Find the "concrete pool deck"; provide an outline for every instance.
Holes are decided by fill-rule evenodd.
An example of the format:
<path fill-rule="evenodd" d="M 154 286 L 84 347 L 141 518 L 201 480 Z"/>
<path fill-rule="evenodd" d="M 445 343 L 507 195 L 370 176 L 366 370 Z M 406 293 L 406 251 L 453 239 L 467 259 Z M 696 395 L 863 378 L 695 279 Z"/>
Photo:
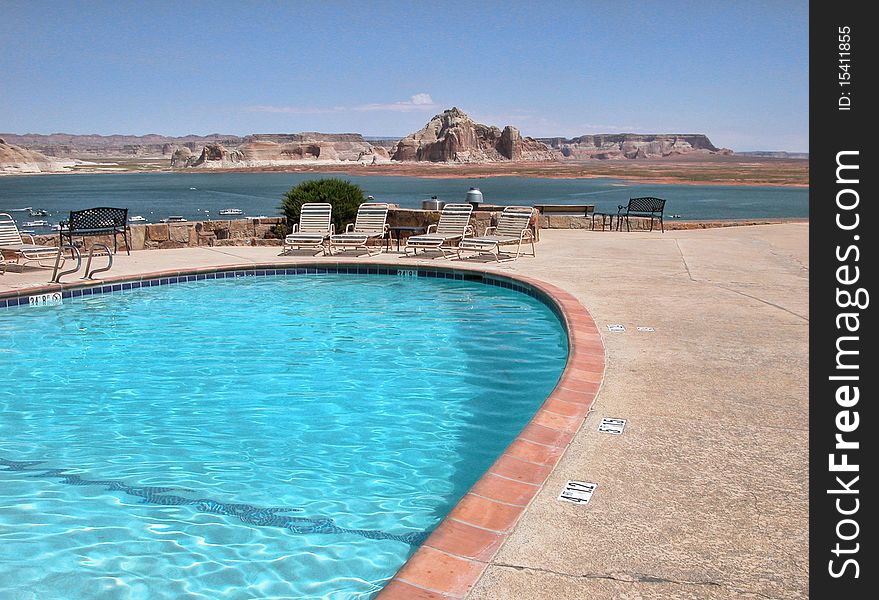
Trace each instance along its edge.
<path fill-rule="evenodd" d="M 567 291 L 589 310 L 599 328 L 606 353 L 605 377 L 591 410 L 570 446 L 475 585 L 456 595 L 472 599 L 577 598 L 802 598 L 808 596 L 808 224 L 787 224 L 661 232 L 602 232 L 543 229 L 536 258 L 524 257 L 510 263 L 479 263 L 488 271 L 539 279 Z M 306 254 L 284 259 L 274 247 L 222 247 L 119 253 L 110 275 L 118 276 L 177 269 L 268 262 L 302 262 Z M 28 269 L 0 276 L 0 292 L 46 285 L 49 271 Z M 566 480 L 597 482 L 595 496 L 585 507 L 556 500 Z M 454 267 L 459 261 L 405 258 L 392 253 L 353 261 Z M 627 418 L 626 430 L 620 437 L 597 432 L 601 417 Z M 426 589 L 412 598 L 445 598 Z M 626 332 L 610 333 L 607 324 L 625 324 Z M 316 262 L 342 260 L 333 256 Z"/>

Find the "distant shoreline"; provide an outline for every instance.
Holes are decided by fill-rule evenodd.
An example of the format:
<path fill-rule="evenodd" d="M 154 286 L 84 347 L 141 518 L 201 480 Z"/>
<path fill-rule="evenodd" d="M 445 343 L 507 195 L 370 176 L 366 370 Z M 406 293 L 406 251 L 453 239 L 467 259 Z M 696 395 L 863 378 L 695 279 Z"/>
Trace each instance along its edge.
<path fill-rule="evenodd" d="M 555 179 L 584 179 L 613 178 L 640 184 L 683 185 L 755 186 L 805 188 L 809 186 L 808 162 L 801 159 L 787 159 L 732 156 L 703 159 L 677 159 L 558 162 L 475 163 L 384 163 L 380 164 L 310 163 L 234 168 L 198 168 L 176 169 L 156 164 L 156 159 L 135 159 L 107 158 L 103 165 L 91 159 L 90 164 L 62 172 L 32 173 L 2 173 L 0 176 L 78 174 L 183 173 L 334 173 L 363 176 L 414 177 L 428 179 L 515 177 Z"/>

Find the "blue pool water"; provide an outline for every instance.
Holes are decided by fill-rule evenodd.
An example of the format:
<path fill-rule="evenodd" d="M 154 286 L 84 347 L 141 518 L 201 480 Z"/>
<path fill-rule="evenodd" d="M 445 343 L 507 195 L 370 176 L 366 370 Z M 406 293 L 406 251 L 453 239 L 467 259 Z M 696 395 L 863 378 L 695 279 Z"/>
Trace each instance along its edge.
<path fill-rule="evenodd" d="M 370 598 L 380 589 L 519 431 L 552 390 L 564 366 L 568 345 L 559 321 L 545 305 L 525 294 L 474 282 L 418 278 L 327 274 L 197 281 L 66 300 L 61 307 L 17 307 L 0 310 L 0 347 L 4 376 L 0 392 L 0 598 Z"/>

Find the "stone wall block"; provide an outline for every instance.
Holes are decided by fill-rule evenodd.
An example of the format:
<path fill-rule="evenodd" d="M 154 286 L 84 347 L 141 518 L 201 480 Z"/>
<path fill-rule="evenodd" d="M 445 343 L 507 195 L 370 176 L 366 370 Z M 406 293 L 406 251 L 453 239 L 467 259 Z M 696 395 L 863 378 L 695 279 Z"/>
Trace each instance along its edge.
<path fill-rule="evenodd" d="M 136 225 L 130 227 L 131 233 L 130 238 L 132 250 L 139 250 L 144 249 L 146 237 L 146 226 L 140 225 Z"/>
<path fill-rule="evenodd" d="M 146 225 L 146 239 L 155 242 L 160 242 L 170 240 L 169 225 L 164 223 L 160 223 L 158 224 L 150 224 Z"/>
<path fill-rule="evenodd" d="M 190 231 L 192 226 L 186 223 L 179 224 L 175 224 L 169 225 L 169 237 L 170 241 L 177 242 L 186 245 L 188 245 L 190 237 Z"/>

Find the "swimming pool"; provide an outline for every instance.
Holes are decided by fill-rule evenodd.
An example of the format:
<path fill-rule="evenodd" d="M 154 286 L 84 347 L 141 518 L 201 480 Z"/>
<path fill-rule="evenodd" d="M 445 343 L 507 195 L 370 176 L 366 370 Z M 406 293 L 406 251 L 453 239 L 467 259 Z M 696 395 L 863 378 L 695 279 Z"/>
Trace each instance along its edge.
<path fill-rule="evenodd" d="M 290 597 L 367 598 L 375 594 L 515 436 L 555 386 L 565 364 L 568 341 L 558 319 L 545 304 L 520 292 L 463 280 L 325 273 L 294 277 L 278 276 L 211 279 L 67 299 L 62 307 L 16 307 L 0 311 L 0 347 L 7 376 L 0 397 L 0 591 L 47 597 L 215 598 Z"/>

